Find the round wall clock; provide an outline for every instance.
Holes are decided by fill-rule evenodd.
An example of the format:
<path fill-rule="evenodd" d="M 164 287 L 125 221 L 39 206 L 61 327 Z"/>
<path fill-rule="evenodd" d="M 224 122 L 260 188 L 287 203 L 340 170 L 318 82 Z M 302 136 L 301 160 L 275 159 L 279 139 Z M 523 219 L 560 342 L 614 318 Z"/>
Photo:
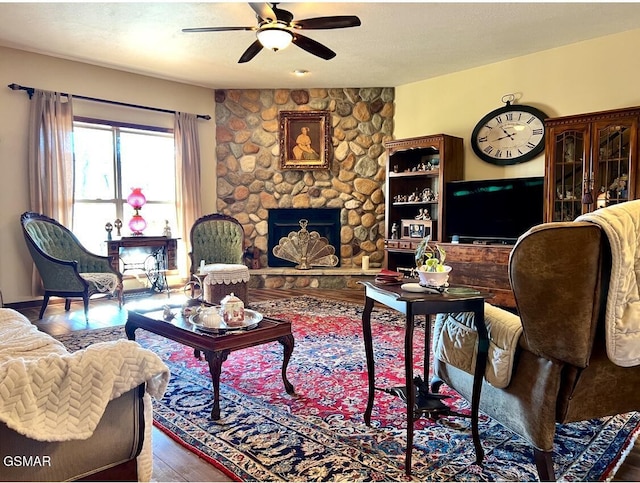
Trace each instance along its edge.
<path fill-rule="evenodd" d="M 490 112 L 481 119 L 475 127 L 471 136 L 472 147 L 477 156 L 489 163 L 502 166 L 516 164 L 528 161 L 540 154 L 544 149 L 545 128 L 543 122 L 548 116 L 541 111 L 533 107 L 525 105 L 513 105 L 508 100 L 505 106 Z"/>

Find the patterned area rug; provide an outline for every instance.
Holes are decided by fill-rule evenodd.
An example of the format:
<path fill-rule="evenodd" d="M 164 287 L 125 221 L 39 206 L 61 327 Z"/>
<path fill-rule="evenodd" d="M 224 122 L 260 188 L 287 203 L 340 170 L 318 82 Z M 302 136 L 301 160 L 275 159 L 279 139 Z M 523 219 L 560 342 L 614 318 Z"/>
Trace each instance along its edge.
<path fill-rule="evenodd" d="M 404 404 L 400 399 L 382 392 L 376 394 L 371 428 L 364 424 L 363 417 L 368 391 L 361 323 L 362 308 L 357 305 L 304 297 L 253 304 L 254 308 L 265 314 L 292 321 L 295 346 L 287 374 L 296 391 L 295 397 L 286 394 L 281 376 L 282 345 L 272 343 L 231 353 L 223 365 L 221 380 L 221 420 L 211 422 L 212 393 L 207 363 L 195 359 L 191 349 L 141 330 L 137 330 L 137 341 L 158 354 L 170 365 L 172 377 L 164 400 L 154 403 L 154 423 L 182 444 L 230 475 L 242 481 L 403 481 L 406 433 Z M 434 420 L 420 419 L 416 424 L 412 479 L 420 481 L 537 481 L 532 451 L 526 442 L 491 419 L 481 415 L 480 432 L 486 454 L 483 466 L 475 465 L 469 418 L 450 417 Z M 623 455 L 633 443 L 640 427 L 640 412 L 566 425 L 558 428 L 554 454 L 557 476 L 568 481 L 593 481 L 611 478 Z M 376 363 L 376 383 L 380 387 L 403 385 L 403 322 L 401 314 L 385 309 L 376 309 L 372 318 Z M 58 338 L 75 351 L 91 343 L 125 336 L 122 327 L 78 332 Z M 445 386 L 441 391 L 451 396 L 447 403 L 462 413 L 469 413 L 468 403 Z M 415 354 L 421 354 L 425 330 L 417 328 Z M 422 369 L 422 361 L 416 360 L 416 372 Z"/>

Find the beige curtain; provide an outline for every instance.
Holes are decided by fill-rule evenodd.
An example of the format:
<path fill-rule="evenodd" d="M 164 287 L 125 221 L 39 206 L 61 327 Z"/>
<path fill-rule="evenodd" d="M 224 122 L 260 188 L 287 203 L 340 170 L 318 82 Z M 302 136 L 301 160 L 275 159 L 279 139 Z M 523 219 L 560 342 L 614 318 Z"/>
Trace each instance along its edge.
<path fill-rule="evenodd" d="M 30 204 L 30 210 L 49 216 L 66 226 L 70 226 L 72 220 L 73 196 L 73 120 L 72 97 L 53 92 L 39 90 L 35 89 L 31 98 L 28 134 L 28 161 Z M 32 274 L 32 295 L 43 294 L 41 279 L 34 264 Z"/>
<path fill-rule="evenodd" d="M 183 259 L 188 262 L 180 268 L 182 276 L 186 276 L 188 271 L 182 271 L 189 264 L 188 253 L 190 249 L 190 230 L 196 220 L 202 215 L 200 153 L 197 120 L 196 115 L 176 111 L 174 125 L 175 148 L 176 152 L 176 190 L 177 218 L 178 224 L 181 229 L 181 237 L 183 241 Z"/>
<path fill-rule="evenodd" d="M 72 220 L 73 198 L 73 113 L 71 96 L 62 96 L 58 93 L 38 90 L 34 90 L 30 107 L 28 158 L 30 193 L 30 209 L 53 218 L 65 226 L 70 226 Z"/>

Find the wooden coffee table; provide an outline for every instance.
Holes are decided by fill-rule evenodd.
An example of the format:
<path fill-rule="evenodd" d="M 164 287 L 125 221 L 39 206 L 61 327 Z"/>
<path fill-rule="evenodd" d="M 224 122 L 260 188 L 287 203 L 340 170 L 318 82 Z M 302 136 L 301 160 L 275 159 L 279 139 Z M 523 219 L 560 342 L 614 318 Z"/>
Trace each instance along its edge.
<path fill-rule="evenodd" d="M 265 317 L 259 322 L 257 327 L 251 330 L 233 331 L 218 335 L 201 331 L 181 315 L 181 306 L 172 307 L 172 313 L 177 314 L 172 320 L 163 320 L 163 310 L 137 311 L 129 311 L 125 329 L 128 339 L 135 340 L 135 331 L 139 328 L 152 332 L 195 349 L 194 356 L 199 357 L 199 352 L 203 352 L 208 363 L 213 384 L 214 402 L 211 417 L 214 421 L 220 419 L 220 412 L 219 389 L 222 364 L 227 358 L 230 352 L 271 342 L 276 340 L 283 345 L 284 353 L 282 368 L 282 376 L 286 392 L 294 395 L 294 388 L 287 378 L 286 370 L 294 348 L 294 338 L 292 334 L 290 322 Z"/>

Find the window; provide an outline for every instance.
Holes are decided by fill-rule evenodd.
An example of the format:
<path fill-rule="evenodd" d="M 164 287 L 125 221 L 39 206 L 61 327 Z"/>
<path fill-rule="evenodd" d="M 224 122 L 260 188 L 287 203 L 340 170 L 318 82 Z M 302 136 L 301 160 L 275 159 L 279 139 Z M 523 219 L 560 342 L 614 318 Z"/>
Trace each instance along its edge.
<path fill-rule="evenodd" d="M 106 237 L 105 225 L 119 218 L 122 222 L 121 236 L 131 236 L 128 223 L 134 213 L 132 208 L 125 202 L 132 188 L 141 188 L 147 200 L 140 213 L 148 224 L 143 234 L 151 236 L 161 236 L 167 219 L 174 233 L 178 233 L 176 220 L 174 139 L 171 130 L 142 126 L 134 126 L 102 121 L 76 120 L 74 124 L 74 141 L 75 161 L 73 232 L 88 250 L 106 255 Z M 111 236 L 117 236 L 115 227 Z"/>

